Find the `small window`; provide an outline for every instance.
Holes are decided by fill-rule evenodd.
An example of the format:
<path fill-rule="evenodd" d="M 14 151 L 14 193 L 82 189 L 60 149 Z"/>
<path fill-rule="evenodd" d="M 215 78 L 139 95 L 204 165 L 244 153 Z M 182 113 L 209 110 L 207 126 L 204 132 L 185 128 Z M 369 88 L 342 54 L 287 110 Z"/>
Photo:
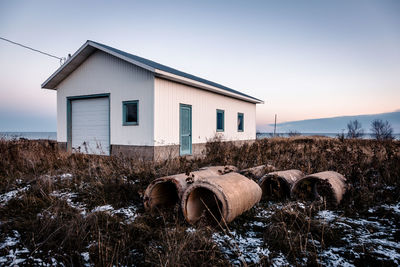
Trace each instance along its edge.
<path fill-rule="evenodd" d="M 239 132 L 243 132 L 244 130 L 244 114 L 242 113 L 238 113 L 238 117 L 237 121 L 238 129 Z"/>
<path fill-rule="evenodd" d="M 224 110 L 221 110 L 217 109 L 217 132 L 223 132 L 224 130 Z"/>
<path fill-rule="evenodd" d="M 138 107 L 139 101 L 137 100 L 133 101 L 123 101 L 123 125 L 138 125 L 138 121 L 139 111 Z"/>

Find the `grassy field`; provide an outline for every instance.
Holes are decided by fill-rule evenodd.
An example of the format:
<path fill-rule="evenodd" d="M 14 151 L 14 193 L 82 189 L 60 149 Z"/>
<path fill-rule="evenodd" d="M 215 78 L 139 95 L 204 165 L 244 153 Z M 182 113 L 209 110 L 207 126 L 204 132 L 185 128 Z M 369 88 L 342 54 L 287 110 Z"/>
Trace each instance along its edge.
<path fill-rule="evenodd" d="M 124 265 L 149 266 L 158 265 L 169 266 L 286 265 L 354 265 L 399 266 L 400 260 L 400 141 L 382 142 L 371 140 L 341 140 L 330 138 L 316 138 L 294 137 L 257 140 L 254 144 L 238 148 L 215 139 L 207 144 L 207 157 L 201 160 L 173 159 L 160 163 L 138 161 L 122 157 L 107 157 L 65 153 L 58 150 L 56 143 L 51 141 L 0 140 L 0 265 L 77 265 L 115 266 Z M 142 199 L 143 193 L 149 182 L 158 177 L 195 170 L 202 166 L 230 164 L 242 169 L 263 164 L 273 165 L 279 170 L 298 169 L 307 174 L 328 170 L 338 171 L 348 179 L 348 189 L 341 204 L 335 208 L 326 209 L 323 203 L 291 201 L 263 201 L 228 225 L 228 229 L 213 228 L 201 223 L 195 226 L 188 225 L 184 220 L 178 206 L 173 210 L 152 214 L 146 213 L 143 208 Z"/>

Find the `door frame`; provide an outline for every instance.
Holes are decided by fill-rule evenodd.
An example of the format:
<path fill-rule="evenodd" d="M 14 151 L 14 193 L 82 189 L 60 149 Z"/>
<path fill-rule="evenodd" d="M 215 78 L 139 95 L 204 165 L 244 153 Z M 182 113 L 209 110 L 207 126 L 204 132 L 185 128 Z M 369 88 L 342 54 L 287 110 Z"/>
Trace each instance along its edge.
<path fill-rule="evenodd" d="M 111 137 L 110 130 L 111 126 L 110 117 L 110 112 L 111 108 L 110 103 L 110 93 L 102 93 L 100 94 L 80 95 L 76 96 L 72 96 L 66 97 L 67 107 L 66 117 L 67 135 L 67 151 L 72 152 L 72 101 L 75 100 L 87 99 L 96 98 L 108 98 L 108 126 L 109 148 L 109 155 L 111 155 Z"/>
<path fill-rule="evenodd" d="M 180 103 L 179 106 L 179 155 L 183 156 L 184 155 L 192 155 L 192 115 L 192 105 L 184 104 Z M 188 153 L 182 153 L 181 147 L 182 141 L 182 129 L 181 125 L 182 120 L 182 116 L 181 112 L 182 108 L 188 108 L 190 111 L 189 123 L 190 129 L 190 152 Z"/>

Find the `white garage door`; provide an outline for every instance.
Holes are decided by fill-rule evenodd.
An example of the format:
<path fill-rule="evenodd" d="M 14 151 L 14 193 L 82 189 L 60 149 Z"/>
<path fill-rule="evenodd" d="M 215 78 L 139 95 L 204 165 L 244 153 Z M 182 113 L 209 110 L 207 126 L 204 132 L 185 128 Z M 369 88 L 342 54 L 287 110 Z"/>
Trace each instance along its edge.
<path fill-rule="evenodd" d="M 71 104 L 72 134 L 72 147 L 73 151 L 77 151 L 89 154 L 94 154 L 109 155 L 110 151 L 109 144 L 110 144 L 109 135 L 109 100 L 106 96 L 102 98 L 95 98 L 72 100 Z"/>

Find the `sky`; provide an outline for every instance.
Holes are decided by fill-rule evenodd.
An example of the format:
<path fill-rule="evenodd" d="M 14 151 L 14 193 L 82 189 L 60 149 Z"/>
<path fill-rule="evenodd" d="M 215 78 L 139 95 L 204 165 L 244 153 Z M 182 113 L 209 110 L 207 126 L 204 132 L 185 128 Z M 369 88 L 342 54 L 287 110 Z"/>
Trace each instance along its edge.
<path fill-rule="evenodd" d="M 273 122 L 276 113 L 280 122 L 346 115 L 373 114 L 393 111 L 400 109 L 400 1 L 377 0 L 309 1 L 142 1 L 35 1 L 1 0 L 0 5 L 0 36 L 61 57 L 74 53 L 86 40 L 93 40 L 227 86 L 263 100 L 265 104 L 257 106 L 257 129 L 267 129 L 266 125 Z M 0 40 L 0 131 L 56 131 L 56 91 L 41 89 L 41 85 L 60 65 L 58 60 Z"/>

